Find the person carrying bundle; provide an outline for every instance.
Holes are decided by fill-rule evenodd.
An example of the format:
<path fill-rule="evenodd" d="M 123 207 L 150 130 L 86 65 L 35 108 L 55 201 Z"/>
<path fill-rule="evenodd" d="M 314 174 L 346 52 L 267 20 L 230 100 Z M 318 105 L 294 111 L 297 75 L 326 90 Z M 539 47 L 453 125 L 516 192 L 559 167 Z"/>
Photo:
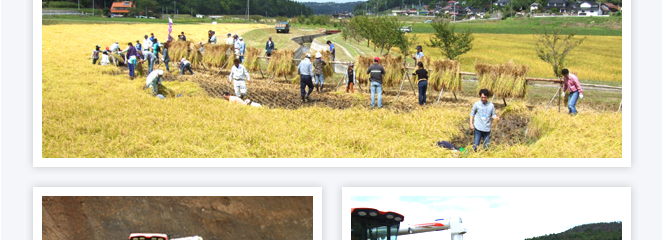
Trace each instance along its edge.
<path fill-rule="evenodd" d="M 147 75 L 145 88 L 149 88 L 152 87 L 152 95 L 156 96 L 158 93 L 158 87 L 161 83 L 161 77 L 163 77 L 164 73 L 162 70 L 156 70 Z"/>
<path fill-rule="evenodd" d="M 250 76 L 247 70 L 244 66 L 240 64 L 239 59 L 234 59 L 233 61 L 234 65 L 231 69 L 229 77 L 229 83 L 233 83 L 235 94 L 236 96 L 241 98 L 245 97 L 247 93 L 247 89 L 246 82 L 250 80 Z"/>
<path fill-rule="evenodd" d="M 347 70 L 346 75 L 347 86 L 346 87 L 346 93 L 348 93 L 350 89 L 351 93 L 354 93 L 354 88 L 353 90 L 355 79 L 356 81 L 354 67 L 354 63 L 350 63 Z"/>
<path fill-rule="evenodd" d="M 313 66 L 310 60 L 312 54 L 307 53 L 305 58 L 300 62 L 297 68 L 300 75 L 300 87 L 302 100 L 302 104 L 306 100 L 310 101 L 309 97 L 313 90 L 313 84 L 312 79 L 314 72 Z M 308 85 L 308 93 L 305 91 Z"/>
<path fill-rule="evenodd" d="M 316 52 L 316 56 L 315 54 L 316 59 L 314 63 L 315 69 L 314 74 L 315 72 L 315 85 L 318 92 L 321 92 L 323 88 L 324 80 L 324 68 L 326 64 L 326 63 L 323 59 L 322 61 L 322 56 L 320 52 Z"/>
<path fill-rule="evenodd" d="M 474 131 L 474 138 L 473 147 L 476 152 L 477 147 L 483 139 L 485 149 L 489 148 L 490 135 L 491 131 L 491 125 L 493 120 L 499 120 L 499 117 L 496 115 L 494 105 L 490 102 L 487 101 L 490 92 L 486 89 L 481 89 L 479 93 L 481 101 L 474 103 L 470 116 L 470 129 Z"/>
<path fill-rule="evenodd" d="M 254 107 L 261 107 L 261 105 L 250 100 L 249 99 L 243 100 L 241 98 L 234 96 L 229 96 L 231 95 L 227 92 L 224 92 L 223 95 L 224 99 L 228 100 L 229 102 L 242 105 L 246 105 Z"/>
<path fill-rule="evenodd" d="M 101 51 L 100 50 L 100 46 L 98 45 L 96 45 L 95 49 L 92 54 L 91 57 L 93 66 L 94 65 L 97 63 L 98 59 L 99 61 Z"/>
<path fill-rule="evenodd" d="M 426 94 L 428 83 L 427 81 L 428 77 L 428 72 L 424 67 L 422 62 L 417 62 L 418 68 L 412 75 L 416 75 L 418 80 L 419 100 L 419 105 L 422 106 L 426 103 Z"/>
<path fill-rule="evenodd" d="M 584 97 L 582 88 L 576 75 L 570 74 L 568 69 L 563 69 L 562 71 L 563 79 L 564 83 L 563 84 L 562 98 L 564 97 L 567 89 L 569 90 L 568 104 L 569 114 L 573 116 L 577 114 L 576 104 L 579 96 L 580 100 Z"/>
<path fill-rule="evenodd" d="M 187 69 L 193 76 L 193 71 L 192 71 L 190 62 L 186 59 L 184 58 L 183 57 L 179 63 L 179 66 L 181 74 L 181 75 L 185 75 L 184 74 Z"/>

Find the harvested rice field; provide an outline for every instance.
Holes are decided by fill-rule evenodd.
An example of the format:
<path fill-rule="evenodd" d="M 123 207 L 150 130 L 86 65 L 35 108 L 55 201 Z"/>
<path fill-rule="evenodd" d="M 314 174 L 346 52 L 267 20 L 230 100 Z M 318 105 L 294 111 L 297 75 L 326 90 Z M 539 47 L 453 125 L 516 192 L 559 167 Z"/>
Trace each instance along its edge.
<path fill-rule="evenodd" d="M 127 67 L 92 65 L 89 57 L 95 44 L 104 46 L 118 40 L 124 49 L 127 43 L 153 31 L 159 38 L 167 28 L 157 24 L 129 25 L 117 34 L 89 35 L 84 33 L 103 27 L 92 24 L 43 25 L 42 86 L 42 155 L 46 158 L 151 158 L 190 157 L 213 158 L 276 157 L 321 157 L 450 158 L 454 157 L 483 158 L 522 158 L 577 157 L 622 158 L 622 115 L 615 112 L 620 94 L 603 103 L 596 101 L 602 93 L 588 91 L 578 105 L 579 116 L 571 117 L 554 107 L 546 112 L 545 107 L 556 88 L 531 87 L 526 100 L 506 98 L 506 107 L 500 98 L 495 99 L 496 111 L 503 119 L 495 125 L 490 150 L 459 155 L 436 146 L 436 141 L 448 141 L 458 146 L 472 146 L 468 123 L 472 104 L 479 100 L 476 94 L 477 83 L 464 83 L 455 94 L 445 91 L 439 104 L 435 104 L 439 93 L 429 87 L 426 106 L 419 106 L 412 85 L 406 81 L 399 97 L 399 81 L 384 90 L 382 109 L 370 108 L 370 95 L 367 91 L 367 85 L 355 86 L 355 93 L 345 93 L 345 85 L 336 86 L 343 73 L 326 79 L 323 93 L 313 92 L 311 102 L 301 103 L 299 80 L 288 74 L 272 77 L 265 60 L 259 60 L 260 71 L 252 71 L 247 98 L 261 104 L 262 108 L 231 104 L 220 96 L 224 92 L 234 92 L 228 81 L 228 67 L 221 70 L 215 65 L 204 68 L 200 64 L 193 67 L 194 75 L 179 75 L 173 66 L 164 76 L 160 92 L 165 96 L 163 100 L 150 95 L 148 90 L 143 90 L 145 77 L 129 80 Z M 173 33 L 184 31 L 193 39 L 204 37 L 210 25 L 173 26 Z M 241 32 L 254 25 L 218 24 L 216 32 Z M 81 46 L 89 51 L 70 51 L 69 46 Z M 583 149 L 572 156 L 568 156 L 568 148 Z M 166 70 L 164 65 L 156 65 L 156 69 Z"/>

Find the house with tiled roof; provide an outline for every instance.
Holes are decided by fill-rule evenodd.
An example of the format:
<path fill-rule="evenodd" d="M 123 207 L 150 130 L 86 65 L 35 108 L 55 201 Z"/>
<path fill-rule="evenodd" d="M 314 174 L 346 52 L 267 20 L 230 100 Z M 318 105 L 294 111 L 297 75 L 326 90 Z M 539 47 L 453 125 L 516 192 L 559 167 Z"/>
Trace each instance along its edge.
<path fill-rule="evenodd" d="M 121 2 L 113 2 L 110 10 L 111 14 L 120 15 L 126 16 L 126 14 L 130 13 L 131 9 L 135 7 L 134 6 L 133 2 L 129 1 L 123 1 Z"/>

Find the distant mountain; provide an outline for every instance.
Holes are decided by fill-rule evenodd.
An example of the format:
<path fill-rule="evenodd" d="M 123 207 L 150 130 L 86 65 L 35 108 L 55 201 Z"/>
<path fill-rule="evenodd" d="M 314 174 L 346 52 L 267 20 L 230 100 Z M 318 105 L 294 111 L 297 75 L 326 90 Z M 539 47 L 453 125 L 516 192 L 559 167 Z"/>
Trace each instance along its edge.
<path fill-rule="evenodd" d="M 314 14 L 325 14 L 330 15 L 336 13 L 348 11 L 346 12 L 353 12 L 354 6 L 362 2 L 348 2 L 344 3 L 328 2 L 300 2 L 303 4 L 308 7 L 309 7 L 313 10 Z"/>
<path fill-rule="evenodd" d="M 545 235 L 532 238 L 527 238 L 526 240 L 622 240 L 622 222 L 611 222 L 609 223 L 595 223 L 582 225 L 574 227 L 564 232 Z"/>

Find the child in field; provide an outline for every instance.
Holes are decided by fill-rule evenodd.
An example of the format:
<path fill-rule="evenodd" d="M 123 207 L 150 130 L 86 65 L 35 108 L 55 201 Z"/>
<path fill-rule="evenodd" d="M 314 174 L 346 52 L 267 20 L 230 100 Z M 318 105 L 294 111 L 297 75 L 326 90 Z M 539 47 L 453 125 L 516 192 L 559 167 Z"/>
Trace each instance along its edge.
<path fill-rule="evenodd" d="M 347 84 L 346 89 L 346 93 L 349 93 L 349 91 L 353 93 L 354 93 L 354 88 L 353 90 L 355 79 L 354 63 L 350 63 L 350 64 L 346 73 L 346 78 Z"/>
<path fill-rule="evenodd" d="M 102 66 L 109 65 L 110 63 L 108 52 L 108 51 L 105 50 L 101 56 L 101 60 L 100 63 Z"/>
<path fill-rule="evenodd" d="M 315 71 L 314 69 L 315 77 L 315 82 L 317 91 L 320 92 L 322 91 L 324 82 L 324 68 L 326 64 L 326 62 L 321 59 L 322 56 L 320 52 L 317 52 L 315 56 L 316 58 L 315 63 L 314 61 Z"/>
<path fill-rule="evenodd" d="M 92 54 L 91 56 L 93 65 L 95 65 L 98 60 L 99 60 L 100 56 L 100 46 L 98 45 L 96 45 L 95 49 Z"/>

